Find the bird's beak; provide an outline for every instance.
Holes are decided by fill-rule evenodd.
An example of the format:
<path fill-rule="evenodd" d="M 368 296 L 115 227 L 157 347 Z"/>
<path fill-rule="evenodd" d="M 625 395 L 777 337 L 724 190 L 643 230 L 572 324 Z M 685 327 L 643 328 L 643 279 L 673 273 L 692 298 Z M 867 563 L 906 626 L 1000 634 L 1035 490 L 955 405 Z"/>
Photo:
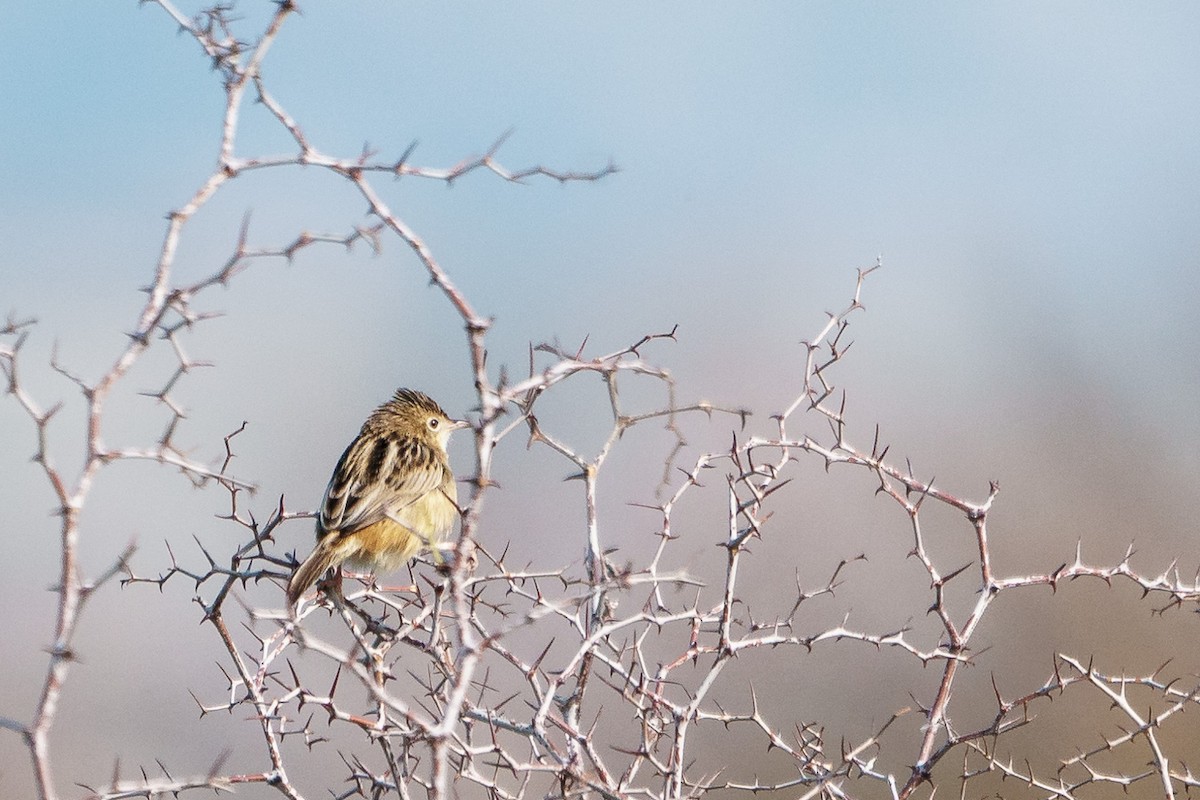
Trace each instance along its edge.
<path fill-rule="evenodd" d="M 451 430 L 457 430 L 467 428 L 471 426 L 470 420 L 451 420 Z"/>

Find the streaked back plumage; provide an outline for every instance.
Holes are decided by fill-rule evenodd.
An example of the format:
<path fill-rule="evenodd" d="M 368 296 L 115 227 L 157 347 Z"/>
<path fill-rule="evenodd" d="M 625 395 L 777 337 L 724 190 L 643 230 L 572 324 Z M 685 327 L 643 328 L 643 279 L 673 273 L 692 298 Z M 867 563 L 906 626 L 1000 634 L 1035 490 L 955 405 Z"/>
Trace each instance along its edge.
<path fill-rule="evenodd" d="M 454 422 L 429 396 L 411 389 L 398 389 L 392 399 L 374 410 L 339 460 L 324 495 L 316 526 L 318 545 L 295 572 L 288 584 L 288 601 L 293 606 L 305 589 L 327 571 L 345 561 L 374 570 L 395 569 L 426 547 L 436 546 L 450 529 L 458 513 L 456 485 L 445 448 L 451 432 L 466 423 Z"/>

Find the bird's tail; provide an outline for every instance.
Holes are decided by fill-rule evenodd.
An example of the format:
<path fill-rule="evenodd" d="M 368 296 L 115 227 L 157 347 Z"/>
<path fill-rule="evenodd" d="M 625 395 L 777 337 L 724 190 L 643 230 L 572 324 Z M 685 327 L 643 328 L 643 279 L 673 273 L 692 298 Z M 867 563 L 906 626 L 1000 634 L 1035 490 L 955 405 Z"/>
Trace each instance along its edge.
<path fill-rule="evenodd" d="M 334 535 L 323 538 L 290 578 L 287 587 L 288 608 L 293 608 L 305 590 L 319 579 L 327 570 L 340 564 L 345 556 L 336 545 L 338 537 Z"/>

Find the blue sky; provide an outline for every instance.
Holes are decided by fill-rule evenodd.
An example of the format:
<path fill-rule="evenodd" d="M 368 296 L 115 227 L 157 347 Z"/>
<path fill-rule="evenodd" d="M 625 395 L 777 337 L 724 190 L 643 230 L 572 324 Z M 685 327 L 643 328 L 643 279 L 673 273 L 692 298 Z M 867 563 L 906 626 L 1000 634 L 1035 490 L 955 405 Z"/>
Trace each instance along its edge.
<path fill-rule="evenodd" d="M 266 67 L 277 93 L 319 147 L 331 153 L 357 152 L 365 141 L 394 156 L 416 139 L 423 163 L 448 165 L 514 130 L 501 154 L 506 163 L 586 168 L 614 160 L 625 172 L 600 186 L 507 186 L 480 174 L 455 187 L 397 186 L 400 207 L 454 273 L 500 315 L 526 291 L 577 293 L 618 306 L 633 330 L 677 320 L 703 336 L 711 298 L 738 297 L 775 317 L 828 305 L 844 292 L 836 277 L 882 254 L 890 309 L 952 349 L 970 346 L 960 325 L 982 324 L 975 338 L 1036 327 L 1030 299 L 1046 301 L 1057 341 L 1077 351 L 1106 334 L 1132 366 L 1144 349 L 1135 342 L 1163 331 L 1164 317 L 1187 328 L 1187 304 L 1197 289 L 1187 258 L 1195 249 L 1197 96 L 1194 16 L 1186 6 L 1020 5 L 877 7 L 853 4 L 764 5 L 751 13 L 710 5 L 610 6 L 585 12 L 552 4 L 446 9 L 362 4 L 347 12 L 315 5 L 290 23 Z M 41 300 L 46 287 L 89 288 L 118 303 L 143 280 L 164 210 L 181 201 L 212 162 L 219 88 L 203 60 L 157 8 L 87 7 L 51 3 L 12 10 L 15 46 L 2 55 L 11 113 L 0 122 L 8 184 L 0 235 L 6 243 L 9 305 L 52 320 L 59 307 Z M 291 174 L 253 179 L 197 223 L 213 226 L 181 256 L 201 267 L 225 247 L 218 233 L 248 207 L 264 240 L 300 225 L 353 224 L 362 209 L 326 177 Z M 546 323 L 524 317 L 511 342 L 596 331 L 595 322 L 566 303 L 541 302 Z M 280 153 L 289 145 L 261 116 L 250 113 L 240 153 Z M 281 186 L 291 202 L 255 200 Z"/>
<path fill-rule="evenodd" d="M 494 360 L 522 366 L 529 341 L 590 339 L 597 353 L 680 324 L 680 341 L 654 353 L 680 377 L 682 394 L 771 412 L 794 396 L 803 340 L 849 297 L 855 270 L 882 256 L 885 268 L 869 281 L 846 381 L 866 438 L 877 420 L 917 462 L 964 492 L 997 477 L 1014 487 L 1016 541 L 1038 538 L 1034 553 L 1069 548 L 1083 530 L 1101 526 L 1112 547 L 1137 537 L 1165 560 L 1195 541 L 1193 529 L 1167 509 L 1193 502 L 1199 450 L 1200 148 L 1200 10 L 1193 4 L 1045 3 L 918 4 L 812 3 L 418 4 L 309 2 L 286 26 L 263 71 L 275 95 L 325 154 L 355 155 L 366 142 L 391 159 L 418 140 L 413 161 L 441 168 L 482 150 L 511 129 L 499 158 L 513 169 L 535 164 L 586 171 L 614 161 L 622 172 L 595 184 L 505 183 L 481 172 L 450 187 L 413 180 L 382 184 L 387 197 L 484 313 L 495 316 Z M 163 214 L 186 199 L 214 164 L 222 94 L 198 47 L 152 4 L 45 2 L 6 8 L 0 82 L 0 312 L 39 317 L 26 378 L 48 405 L 72 389 L 38 364 L 56 344 L 65 361 L 91 377 L 118 349 L 134 318 L 164 231 Z M 291 265 L 265 262 L 205 303 L 227 315 L 188 341 L 194 356 L 217 362 L 181 391 L 194 410 L 190 439 L 204 454 L 243 418 L 252 421 L 243 464 L 267 489 L 315 505 L 335 457 L 366 411 L 401 383 L 424 387 L 458 414 L 472 402 L 462 335 L 444 300 L 430 289 L 405 248 L 388 241 L 380 258 L 313 248 Z M 254 245 L 282 244 L 303 228 L 341 233 L 364 221 L 362 201 L 335 180 L 306 169 L 239 178 L 188 226 L 177 265 L 180 281 L 208 273 L 228 255 L 248 209 Z M 43 512 L 51 505 L 27 460 L 33 436 L 12 402 L 0 405 L 6 502 L 18 508 L 14 526 L 52 536 Z M 100 512 L 84 554 L 96 568 L 128 538 L 164 539 L 149 518 L 118 507 Z M 0 586 L 2 608 L 52 580 L 53 548 L 34 536 L 6 545 L 31 565 L 28 580 Z M 158 381 L 164 361 L 149 360 L 114 411 L 113 439 L 154 431 L 133 395 Z M 247 110 L 239 155 L 287 154 L 291 145 L 260 109 Z M 268 2 L 242 7 L 244 37 L 258 30 Z M 36 652 L 49 628 L 3 630 Z M 72 421 L 63 420 L 62 459 L 70 462 Z M 11 742 L 0 742 L 0 763 L 17 763 Z"/>

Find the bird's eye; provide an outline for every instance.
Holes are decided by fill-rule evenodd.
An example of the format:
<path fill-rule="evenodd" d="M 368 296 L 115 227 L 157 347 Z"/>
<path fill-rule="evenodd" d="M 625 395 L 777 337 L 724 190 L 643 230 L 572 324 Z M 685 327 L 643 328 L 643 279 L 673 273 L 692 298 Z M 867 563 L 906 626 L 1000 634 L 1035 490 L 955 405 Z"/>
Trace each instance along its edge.
<path fill-rule="evenodd" d="M 428 425 L 431 430 L 436 430 L 439 426 L 439 420 L 436 418 L 430 418 L 428 421 Z"/>

